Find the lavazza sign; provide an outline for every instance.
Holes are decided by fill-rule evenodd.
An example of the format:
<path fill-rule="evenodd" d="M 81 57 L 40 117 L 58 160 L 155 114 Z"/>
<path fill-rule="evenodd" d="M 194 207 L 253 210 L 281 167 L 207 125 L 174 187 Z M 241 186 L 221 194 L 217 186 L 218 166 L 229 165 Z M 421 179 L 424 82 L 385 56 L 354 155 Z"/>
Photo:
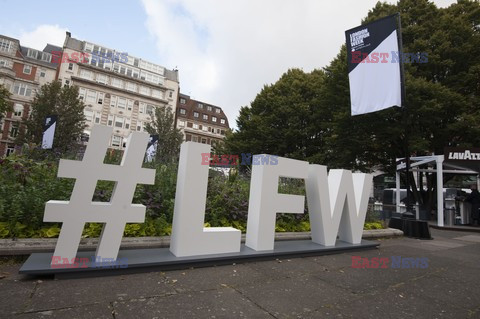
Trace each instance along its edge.
<path fill-rule="evenodd" d="M 276 213 L 303 214 L 305 205 L 305 196 L 278 193 L 279 177 L 305 179 L 312 239 L 303 246 L 319 248 L 357 247 L 362 244 L 362 234 L 372 182 L 372 175 L 332 168 L 327 174 L 327 166 L 309 164 L 308 162 L 278 157 L 278 165 L 256 165 L 252 166 L 246 238 L 245 244 L 241 245 L 241 231 L 231 227 L 204 227 L 209 165 L 202 165 L 202 153 L 210 153 L 210 145 L 190 142 L 181 145 L 171 239 L 169 251 L 151 250 L 148 258 L 153 258 L 157 251 L 171 262 L 186 259 L 193 260 L 210 256 L 217 258 L 236 257 L 250 254 L 275 253 L 280 242 L 274 245 Z M 46 204 L 44 222 L 63 222 L 54 254 L 31 256 L 24 265 L 24 273 L 36 268 L 47 255 L 50 264 L 54 258 L 72 262 L 83 252 L 77 252 L 85 222 L 104 223 L 95 256 L 102 259 L 112 259 L 123 258 L 133 252 L 119 249 L 126 223 L 143 223 L 145 218 L 145 206 L 131 203 L 137 183 L 154 184 L 156 170 L 141 168 L 149 136 L 145 133 L 133 132 L 128 139 L 127 146 L 120 165 L 103 164 L 103 160 L 113 128 L 96 125 L 93 129 L 85 154 L 82 161 L 60 160 L 58 176 L 77 179 L 69 201 L 50 201 Z M 110 202 L 92 202 L 92 197 L 98 180 L 116 181 Z M 297 249 L 292 243 L 289 249 Z"/>

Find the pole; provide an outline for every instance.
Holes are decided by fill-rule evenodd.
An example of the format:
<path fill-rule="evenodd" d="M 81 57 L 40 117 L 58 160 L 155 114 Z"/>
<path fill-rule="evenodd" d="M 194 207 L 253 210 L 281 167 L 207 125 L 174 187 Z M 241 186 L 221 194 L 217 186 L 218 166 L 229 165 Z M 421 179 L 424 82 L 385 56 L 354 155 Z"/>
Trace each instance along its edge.
<path fill-rule="evenodd" d="M 405 146 L 406 174 L 406 213 L 411 212 L 410 188 L 410 163 L 409 140 L 409 121 L 408 110 L 406 104 L 405 76 L 404 70 L 403 55 L 403 48 L 402 33 L 401 18 L 400 13 L 397 13 L 398 21 L 398 29 L 397 38 L 399 50 L 401 89 L 401 94 L 403 117 L 403 123 L 405 128 L 404 137 L 405 141 L 404 148 Z"/>

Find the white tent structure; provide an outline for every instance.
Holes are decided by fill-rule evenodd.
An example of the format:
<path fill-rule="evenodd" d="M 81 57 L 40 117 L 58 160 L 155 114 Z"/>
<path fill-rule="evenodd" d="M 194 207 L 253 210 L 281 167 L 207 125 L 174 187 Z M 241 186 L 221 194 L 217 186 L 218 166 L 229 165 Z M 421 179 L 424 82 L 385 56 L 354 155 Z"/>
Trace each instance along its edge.
<path fill-rule="evenodd" d="M 437 199 L 437 225 L 444 228 L 444 209 L 443 186 L 443 174 L 447 173 L 450 174 L 456 174 L 477 175 L 477 182 L 478 180 L 478 172 L 474 171 L 449 163 L 444 163 L 444 155 L 434 155 L 428 156 L 410 157 L 410 170 L 413 172 L 437 173 L 436 179 Z M 406 170 L 406 162 L 405 158 L 397 158 L 396 181 L 396 212 L 400 214 L 400 172 Z M 417 213 L 417 220 L 418 218 L 418 211 Z"/>

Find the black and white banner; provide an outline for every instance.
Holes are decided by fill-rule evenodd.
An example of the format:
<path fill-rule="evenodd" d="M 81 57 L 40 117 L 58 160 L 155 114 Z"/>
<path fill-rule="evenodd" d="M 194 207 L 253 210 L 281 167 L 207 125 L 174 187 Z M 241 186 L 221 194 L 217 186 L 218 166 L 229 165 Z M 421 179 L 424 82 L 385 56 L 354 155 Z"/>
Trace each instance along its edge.
<path fill-rule="evenodd" d="M 146 155 L 146 161 L 149 162 L 153 161 L 155 157 L 157 151 L 159 136 L 157 135 L 150 135 L 149 141 L 147 146 Z"/>
<path fill-rule="evenodd" d="M 48 115 L 45 119 L 44 126 L 42 142 L 42 149 L 51 149 L 53 145 L 54 137 L 56 126 L 57 120 L 57 116 L 53 115 L 49 116 Z"/>
<path fill-rule="evenodd" d="M 351 105 L 351 114 L 356 115 L 378 111 L 394 106 L 402 106 L 402 96 L 401 67 L 402 59 L 399 50 L 397 15 L 393 15 L 346 31 L 346 39 Z"/>

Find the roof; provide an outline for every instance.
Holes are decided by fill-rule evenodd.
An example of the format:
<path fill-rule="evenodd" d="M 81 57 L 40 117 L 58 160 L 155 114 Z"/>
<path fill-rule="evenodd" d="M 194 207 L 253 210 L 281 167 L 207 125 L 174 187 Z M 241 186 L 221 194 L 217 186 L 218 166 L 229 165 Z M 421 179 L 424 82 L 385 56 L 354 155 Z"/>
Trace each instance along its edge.
<path fill-rule="evenodd" d="M 183 94 L 179 94 L 179 100 L 177 104 L 177 116 L 180 120 L 180 118 L 186 119 L 200 123 L 207 123 L 211 125 L 223 127 L 226 129 L 229 129 L 229 124 L 228 119 L 222 108 L 211 104 L 196 100 L 192 99 L 187 95 Z M 186 109 L 186 115 L 180 113 L 180 109 Z M 212 116 L 215 116 L 217 118 L 217 122 L 212 122 Z M 198 112 L 200 116 L 196 117 L 194 116 L 194 112 Z M 203 119 L 204 114 L 209 116 L 207 120 Z M 221 124 L 220 119 L 225 119 L 225 124 Z M 181 99 L 185 99 L 185 104 L 181 104 Z M 216 113 L 216 109 L 220 109 L 220 113 Z M 212 107 L 211 111 L 208 110 L 208 106 Z M 198 106 L 202 104 L 202 107 Z"/>
<path fill-rule="evenodd" d="M 57 64 L 55 63 L 47 62 L 40 59 L 42 57 L 37 57 L 37 59 L 26 56 L 29 49 L 34 50 L 39 52 L 43 52 L 50 53 L 50 52 L 38 50 L 32 48 L 26 47 L 20 45 L 20 51 L 25 61 L 37 64 L 42 65 L 46 67 L 52 68 L 56 68 Z"/>

